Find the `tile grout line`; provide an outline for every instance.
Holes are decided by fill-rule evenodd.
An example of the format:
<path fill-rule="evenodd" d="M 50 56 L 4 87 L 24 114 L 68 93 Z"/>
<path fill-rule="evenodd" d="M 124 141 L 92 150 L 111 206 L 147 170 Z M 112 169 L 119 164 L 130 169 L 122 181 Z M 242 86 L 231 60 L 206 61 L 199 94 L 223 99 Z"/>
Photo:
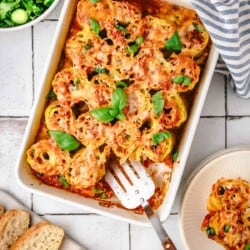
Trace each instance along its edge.
<path fill-rule="evenodd" d="M 129 238 L 129 250 L 133 249 L 130 247 L 132 247 L 131 244 L 131 224 L 128 224 L 128 232 L 129 236 L 128 234 Z"/>
<path fill-rule="evenodd" d="M 225 75 L 224 77 L 224 90 L 225 106 L 225 148 L 226 150 L 228 145 L 227 136 L 227 128 L 228 112 L 228 102 L 227 104 L 228 98 L 228 93 L 227 89 L 228 90 L 227 86 L 228 82 L 227 79 L 228 79 Z"/>

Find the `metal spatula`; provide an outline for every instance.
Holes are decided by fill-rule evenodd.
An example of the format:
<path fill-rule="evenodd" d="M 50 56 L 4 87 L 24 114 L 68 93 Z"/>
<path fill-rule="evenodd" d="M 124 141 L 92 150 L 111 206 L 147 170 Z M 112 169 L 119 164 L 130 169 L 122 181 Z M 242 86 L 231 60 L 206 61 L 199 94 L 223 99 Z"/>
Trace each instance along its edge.
<path fill-rule="evenodd" d="M 145 212 L 157 234 L 162 244 L 163 249 L 172 250 L 177 250 L 161 223 L 158 216 L 154 213 L 149 204 L 148 199 L 154 194 L 155 188 L 154 183 L 152 179 L 148 174 L 145 168 L 140 163 L 132 161 L 128 161 L 121 165 L 118 162 L 112 161 L 109 166 L 109 168 L 105 176 L 105 180 L 110 186 L 116 195 L 117 197 L 126 208 L 131 209 L 138 207 L 140 205 L 144 208 Z"/>

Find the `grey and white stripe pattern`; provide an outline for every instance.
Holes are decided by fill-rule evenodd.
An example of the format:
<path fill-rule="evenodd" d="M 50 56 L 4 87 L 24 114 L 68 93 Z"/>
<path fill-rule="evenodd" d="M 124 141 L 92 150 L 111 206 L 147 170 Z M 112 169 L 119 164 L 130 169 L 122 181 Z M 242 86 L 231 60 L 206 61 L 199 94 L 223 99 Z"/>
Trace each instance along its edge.
<path fill-rule="evenodd" d="M 250 0 L 191 0 L 194 7 L 208 31 L 214 44 L 221 56 L 222 60 L 219 60 L 217 66 L 217 71 L 228 75 L 226 68 L 228 69 L 235 89 L 238 95 L 245 98 L 250 98 Z M 222 64 L 224 60 L 226 67 Z"/>

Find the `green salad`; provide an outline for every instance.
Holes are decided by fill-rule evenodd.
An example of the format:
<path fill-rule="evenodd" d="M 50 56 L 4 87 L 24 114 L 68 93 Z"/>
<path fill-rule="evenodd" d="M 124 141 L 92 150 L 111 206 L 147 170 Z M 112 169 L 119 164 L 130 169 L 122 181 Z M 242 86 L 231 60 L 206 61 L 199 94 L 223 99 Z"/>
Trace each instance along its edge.
<path fill-rule="evenodd" d="M 40 16 L 44 11 L 50 7 L 50 5 L 55 1 L 53 0 L 0 0 L 0 28 L 10 27 L 24 24 Z"/>

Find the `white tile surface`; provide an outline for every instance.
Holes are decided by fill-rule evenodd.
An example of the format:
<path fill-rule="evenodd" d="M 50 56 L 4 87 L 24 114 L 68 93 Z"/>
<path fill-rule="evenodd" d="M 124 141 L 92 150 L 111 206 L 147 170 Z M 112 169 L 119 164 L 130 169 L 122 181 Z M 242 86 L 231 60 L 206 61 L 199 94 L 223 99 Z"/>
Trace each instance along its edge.
<path fill-rule="evenodd" d="M 0 87 L 1 91 L 0 106 L 0 116 L 20 116 L 29 115 L 32 104 L 33 93 L 32 72 L 32 45 L 31 28 L 25 30 L 16 32 L 8 32 L 1 34 L 0 43 Z"/>
<path fill-rule="evenodd" d="M 23 133 L 27 122 L 26 119 L 16 119 L 0 118 L 0 139 L 1 137 L 0 144 L 0 189 L 4 190 L 11 194 L 11 195 L 15 195 L 18 200 L 24 204 L 29 208 L 31 208 L 31 197 L 29 192 L 20 187 L 16 181 L 15 172 L 15 162 L 17 155 L 19 151 Z"/>
<path fill-rule="evenodd" d="M 206 101 L 204 105 L 203 110 L 201 115 L 204 116 L 223 116 L 225 113 L 225 90 L 225 80 L 223 75 L 216 73 L 215 73 L 212 79 L 210 86 L 209 91 L 207 95 Z"/>
<path fill-rule="evenodd" d="M 227 120 L 227 141 L 228 147 L 236 147 L 242 145 L 246 145 L 250 146 L 250 117 L 235 117 Z"/>
<path fill-rule="evenodd" d="M 91 250 L 160 250 L 160 244 L 152 228 L 138 227 L 97 215 L 91 214 L 82 210 L 48 199 L 36 194 L 32 194 L 20 187 L 16 181 L 14 173 L 15 163 L 26 124 L 33 100 L 33 91 L 37 90 L 48 52 L 50 44 L 60 11 L 62 0 L 57 9 L 44 21 L 29 29 L 18 32 L 4 34 L 0 39 L 0 123 L 0 171 L 1 175 L 0 182 L 0 188 L 8 191 L 29 208 L 33 208 L 35 212 L 45 216 L 45 218 L 63 227 L 67 234 L 87 248 Z M 223 148 L 245 144 L 250 145 L 250 99 L 244 100 L 234 94 L 230 86 L 225 87 L 224 77 L 216 73 L 213 78 L 193 143 L 180 187 L 180 192 L 186 180 L 197 164 L 209 155 Z M 170 215 L 164 225 L 177 246 L 178 250 L 185 250 L 181 241 L 178 220 L 180 194 L 178 194 Z"/>
<path fill-rule="evenodd" d="M 246 99 L 239 97 L 235 92 L 234 94 L 233 90 L 229 84 L 227 87 L 228 88 L 227 103 L 228 111 L 228 115 L 237 116 L 243 116 L 250 115 L 250 99 Z"/>
<path fill-rule="evenodd" d="M 33 38 L 34 44 L 34 76 L 35 96 L 36 94 L 41 82 L 41 78 L 44 73 L 46 62 L 47 64 L 48 56 L 49 52 L 51 48 L 51 41 L 54 33 L 55 33 L 56 26 L 57 22 L 53 21 L 43 21 L 36 25 L 33 30 L 34 34 L 34 40 Z"/>

